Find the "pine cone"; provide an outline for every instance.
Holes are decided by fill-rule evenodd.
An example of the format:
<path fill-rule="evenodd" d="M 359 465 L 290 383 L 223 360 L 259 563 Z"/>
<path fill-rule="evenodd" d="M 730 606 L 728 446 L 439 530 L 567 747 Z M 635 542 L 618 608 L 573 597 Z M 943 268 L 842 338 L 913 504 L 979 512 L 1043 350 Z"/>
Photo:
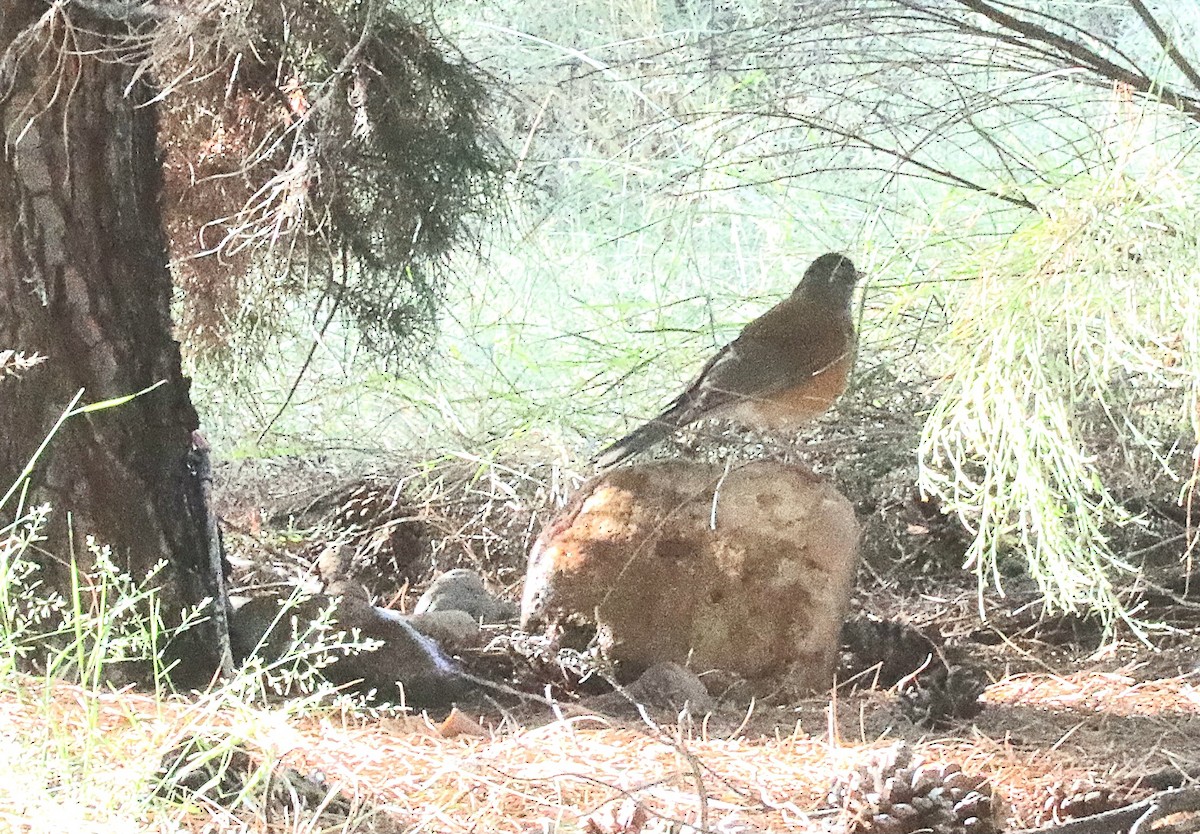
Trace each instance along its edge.
<path fill-rule="evenodd" d="M 353 489 L 333 513 L 332 523 L 343 531 L 352 550 L 351 574 L 358 577 L 396 576 L 410 566 L 420 556 L 422 527 L 416 518 L 414 509 L 404 501 L 398 487 L 385 485 L 368 481 Z"/>
<path fill-rule="evenodd" d="M 179 801 L 187 801 L 200 794 L 224 807 L 239 801 L 245 789 L 246 780 L 257 766 L 243 747 L 215 737 L 191 736 L 182 740 L 163 755 L 156 777 L 155 793 Z"/>
<path fill-rule="evenodd" d="M 930 635 L 903 623 L 865 615 L 848 620 L 843 627 L 841 637 L 843 652 L 839 678 L 845 680 L 861 675 L 862 686 L 869 685 L 878 680 L 878 685 L 886 689 L 930 663 L 941 666 L 938 649 L 942 637 L 935 627 Z"/>
<path fill-rule="evenodd" d="M 295 811 L 303 809 L 317 809 L 324 813 L 335 812 L 348 817 L 352 804 L 347 797 L 329 787 L 320 773 L 304 775 L 292 768 L 273 768 L 265 781 L 258 777 L 261 765 L 243 746 L 226 739 L 209 736 L 190 736 L 183 739 L 163 755 L 156 777 L 155 793 L 177 802 L 190 802 L 199 797 L 229 809 L 245 806 L 261 809 L 267 806 Z"/>
<path fill-rule="evenodd" d="M 927 763 L 912 754 L 907 745 L 902 743 L 872 755 L 854 770 L 836 779 L 829 796 L 830 803 L 841 809 L 848 834 L 906 834 L 926 830 L 939 834 L 992 834 L 997 831 L 990 786 L 983 777 L 967 775 L 956 763 Z"/>
<path fill-rule="evenodd" d="M 1121 806 L 1125 803 L 1113 795 L 1108 787 L 1085 780 L 1076 780 L 1069 784 L 1058 783 L 1046 789 L 1047 794 L 1041 807 L 1038 825 L 1052 823 L 1089 816 L 1111 810 Z"/>
<path fill-rule="evenodd" d="M 958 720 L 968 720 L 982 713 L 983 705 L 979 699 L 986 687 L 986 681 L 980 669 L 965 665 L 955 665 L 948 667 L 939 665 L 917 678 L 901 693 L 900 708 L 902 713 L 916 724 L 929 727 L 944 727 Z"/>

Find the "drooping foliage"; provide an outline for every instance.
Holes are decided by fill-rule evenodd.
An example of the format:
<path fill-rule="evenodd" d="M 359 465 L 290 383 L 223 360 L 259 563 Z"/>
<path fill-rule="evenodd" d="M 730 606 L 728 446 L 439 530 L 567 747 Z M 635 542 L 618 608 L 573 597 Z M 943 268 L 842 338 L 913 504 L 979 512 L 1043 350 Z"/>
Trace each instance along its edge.
<path fill-rule="evenodd" d="M 288 309 L 310 309 L 313 322 L 351 321 L 379 350 L 399 355 L 429 335 L 450 251 L 468 241 L 498 182 L 503 158 L 483 119 L 487 92 L 479 72 L 389 3 L 318 0 L 284 4 L 244 0 L 238 3 L 209 3 L 157 24 L 149 33 L 147 66 L 163 89 L 162 143 L 165 153 L 168 228 L 182 296 L 181 329 L 189 348 L 220 357 L 236 332 L 238 348 L 249 349 L 272 338 L 280 318 Z"/>

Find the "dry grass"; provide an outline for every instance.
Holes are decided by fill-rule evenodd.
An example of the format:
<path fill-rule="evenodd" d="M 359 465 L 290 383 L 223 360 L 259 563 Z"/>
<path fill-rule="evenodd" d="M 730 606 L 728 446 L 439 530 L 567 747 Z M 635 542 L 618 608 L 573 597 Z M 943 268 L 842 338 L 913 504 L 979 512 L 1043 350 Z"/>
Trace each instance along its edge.
<path fill-rule="evenodd" d="M 0 757 L 15 775 L 0 787 L 0 816 L 23 832 L 72 821 L 73 830 L 281 830 L 276 823 L 146 800 L 150 778 L 162 754 L 182 735 L 229 732 L 275 762 L 303 771 L 320 770 L 330 782 L 412 831 L 578 831 L 591 818 L 599 831 L 618 831 L 616 819 L 637 805 L 650 815 L 644 831 L 663 831 L 671 821 L 715 831 L 789 831 L 828 827 L 834 817 L 823 809 L 830 780 L 869 750 L 905 738 L 927 759 L 958 761 L 968 771 L 986 774 L 1004 798 L 1001 810 L 1010 826 L 1032 825 L 1049 790 L 1076 779 L 1118 781 L 1171 764 L 1183 768 L 1200 762 L 1200 695 L 1191 677 L 1142 682 L 1109 672 L 1066 675 L 1020 675 L 994 684 L 987 693 L 989 707 L 977 726 L 943 738 L 924 737 L 908 725 L 892 725 L 883 696 L 871 692 L 837 702 L 838 742 L 829 743 L 824 700 L 759 713 L 735 735 L 729 728 L 741 724 L 733 714 L 658 728 L 589 714 L 544 714 L 521 720 L 486 715 L 477 723 L 460 716 L 442 726 L 427 716 L 376 716 L 333 710 L 301 716 L 205 700 L 161 700 L 135 693 L 95 694 L 67 684 L 45 685 L 27 680 L 0 698 Z M 43 775 L 31 762 L 51 763 L 71 756 L 80 780 L 61 770 L 58 785 L 30 777 Z"/>
<path fill-rule="evenodd" d="M 579 474 L 548 463 L 480 458 L 463 454 L 420 463 L 398 458 L 373 458 L 368 469 L 361 461 L 330 458 L 318 462 L 253 460 L 219 467 L 217 511 L 225 521 L 235 565 L 249 565 L 234 580 L 246 584 L 295 580 L 309 571 L 314 556 L 330 541 L 343 541 L 355 549 L 353 571 L 383 603 L 399 602 L 401 593 L 443 571 L 462 566 L 479 571 L 505 596 L 517 598 L 527 553 L 540 529 L 583 479 Z M 353 504 L 353 519 L 342 511 Z M 369 493 L 376 497 L 366 502 L 360 496 Z"/>
<path fill-rule="evenodd" d="M 1025 606 L 1011 599 L 991 601 L 989 622 L 1005 639 L 976 651 L 997 680 L 986 692 L 987 710 L 973 723 L 936 736 L 895 716 L 892 694 L 877 692 L 838 694 L 831 713 L 828 698 L 715 715 L 659 728 L 580 712 L 578 706 L 476 715 L 449 733 L 433 718 L 369 714 L 344 708 L 251 708 L 219 694 L 195 701 L 155 699 L 134 693 L 96 695 L 74 686 L 18 680 L 0 698 L 0 764 L 15 774 L 0 790 L 0 830 L 10 821 L 14 830 L 316 831 L 316 824 L 149 801 L 151 778 L 162 755 L 184 735 L 229 734 L 271 764 L 324 773 L 330 783 L 408 831 L 665 831 L 673 822 L 714 831 L 785 831 L 834 829 L 838 818 L 823 806 L 830 781 L 868 751 L 905 739 L 926 759 L 958 761 L 967 771 L 987 775 L 1002 797 L 1001 812 L 1008 828 L 1036 824 L 1049 792 L 1080 779 L 1129 793 L 1138 777 L 1169 767 L 1200 767 L 1200 702 L 1196 675 L 1180 673 L 1195 657 L 1196 640 L 1189 635 L 1173 655 L 1128 645 L 1099 656 L 1073 643 L 1065 649 L 1024 619 Z M 419 469 L 399 467 L 380 477 L 404 491 L 431 530 L 431 558 L 444 568 L 466 561 L 494 579 L 515 568 L 526 542 L 570 486 L 566 474 L 492 461 L 458 459 Z M 269 533 L 270 523 L 319 519 L 338 503 L 344 486 L 364 479 L 325 460 L 301 466 L 248 465 L 244 479 L 225 471 L 225 510 L 253 511 L 269 522 L 254 535 L 283 553 L 293 546 L 285 529 Z M 937 623 L 946 635 L 965 640 L 981 627 L 970 582 L 921 579 L 922 592 L 879 576 L 864 593 L 872 612 L 919 623 Z M 647 815 L 643 828 L 623 826 L 638 810 Z"/>

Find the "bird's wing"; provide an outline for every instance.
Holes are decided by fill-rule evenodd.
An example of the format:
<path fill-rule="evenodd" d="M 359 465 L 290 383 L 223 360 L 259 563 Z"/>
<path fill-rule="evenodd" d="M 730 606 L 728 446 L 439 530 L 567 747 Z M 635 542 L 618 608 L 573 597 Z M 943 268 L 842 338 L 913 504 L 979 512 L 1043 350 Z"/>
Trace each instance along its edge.
<path fill-rule="evenodd" d="M 854 333 L 849 314 L 791 297 L 746 326 L 740 335 L 711 357 L 690 385 L 660 414 L 602 451 L 597 458 L 598 464 L 606 469 L 670 435 L 674 430 L 711 415 L 725 406 L 771 395 L 806 382 L 833 366 L 854 350 Z"/>
<path fill-rule="evenodd" d="M 750 323 L 737 338 L 710 360 L 692 384 L 668 411 L 681 407 L 687 417 L 680 425 L 703 416 L 728 404 L 771 395 L 805 383 L 835 364 L 853 349 L 853 331 L 849 318 L 841 313 L 790 298 Z"/>

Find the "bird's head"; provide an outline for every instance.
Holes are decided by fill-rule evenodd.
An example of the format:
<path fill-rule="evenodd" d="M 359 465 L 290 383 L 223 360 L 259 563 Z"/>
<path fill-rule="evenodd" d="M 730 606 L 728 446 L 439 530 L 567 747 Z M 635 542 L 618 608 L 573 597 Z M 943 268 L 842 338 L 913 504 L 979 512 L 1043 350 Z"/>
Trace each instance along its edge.
<path fill-rule="evenodd" d="M 794 291 L 794 295 L 802 295 L 812 299 L 819 299 L 839 308 L 848 306 L 856 284 L 860 276 L 850 259 L 838 253 L 827 253 L 816 258 L 807 268 L 801 281 Z"/>

